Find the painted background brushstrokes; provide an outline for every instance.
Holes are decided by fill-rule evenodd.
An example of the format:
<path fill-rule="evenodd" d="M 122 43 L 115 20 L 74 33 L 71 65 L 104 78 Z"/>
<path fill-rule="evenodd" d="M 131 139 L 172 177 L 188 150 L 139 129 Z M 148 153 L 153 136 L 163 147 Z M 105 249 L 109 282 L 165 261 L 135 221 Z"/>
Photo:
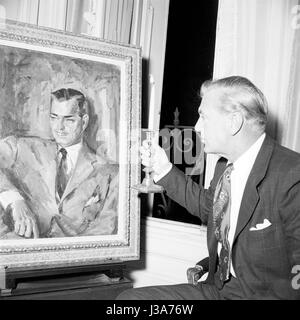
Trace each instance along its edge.
<path fill-rule="evenodd" d="M 2 138 L 12 134 L 24 136 L 38 136 L 44 138 L 51 138 L 49 123 L 50 93 L 62 87 L 69 87 L 82 91 L 89 100 L 91 110 L 87 141 L 92 148 L 110 160 L 118 161 L 119 121 L 120 99 L 120 70 L 116 65 L 79 59 L 47 53 L 37 52 L 25 49 L 0 46 L 0 137 Z"/>

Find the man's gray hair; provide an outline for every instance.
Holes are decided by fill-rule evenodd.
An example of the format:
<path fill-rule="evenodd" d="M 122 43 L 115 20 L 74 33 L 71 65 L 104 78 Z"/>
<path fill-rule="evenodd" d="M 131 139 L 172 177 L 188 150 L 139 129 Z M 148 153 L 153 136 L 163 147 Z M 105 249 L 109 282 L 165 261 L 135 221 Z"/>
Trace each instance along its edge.
<path fill-rule="evenodd" d="M 207 91 L 216 90 L 220 95 L 221 108 L 225 112 L 241 111 L 244 115 L 245 119 L 264 130 L 267 122 L 268 106 L 267 101 L 263 93 L 248 79 L 240 76 L 232 76 L 230 77 L 224 78 L 212 81 L 206 81 L 201 85 L 200 95 L 203 96 Z"/>

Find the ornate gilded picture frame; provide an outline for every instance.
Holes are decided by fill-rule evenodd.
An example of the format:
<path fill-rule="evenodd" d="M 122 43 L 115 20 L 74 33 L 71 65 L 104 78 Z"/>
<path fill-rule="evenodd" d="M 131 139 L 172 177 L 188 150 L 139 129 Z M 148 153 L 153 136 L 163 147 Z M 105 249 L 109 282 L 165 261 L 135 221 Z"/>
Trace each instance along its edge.
<path fill-rule="evenodd" d="M 139 259 L 140 205 L 137 192 L 130 187 L 140 182 L 140 169 L 138 150 L 140 144 L 141 108 L 141 53 L 139 48 L 103 41 L 96 38 L 77 35 L 15 22 L 7 22 L 0 27 L 0 96 L 1 100 L 0 117 L 0 186 L 0 267 L 47 267 L 127 261 Z M 65 114 L 61 115 L 51 109 L 54 92 L 81 93 L 88 107 L 88 126 L 83 129 L 82 138 L 64 194 L 58 198 L 55 188 L 58 166 L 57 159 L 59 144 L 56 136 L 65 137 L 68 133 L 65 127 L 74 125 Z M 21 220 L 19 204 L 26 206 L 28 213 Z M 53 121 L 61 121 L 59 132 L 53 130 Z M 82 115 L 78 113 L 78 121 L 82 121 Z M 34 226 L 29 226 L 29 220 Z"/>

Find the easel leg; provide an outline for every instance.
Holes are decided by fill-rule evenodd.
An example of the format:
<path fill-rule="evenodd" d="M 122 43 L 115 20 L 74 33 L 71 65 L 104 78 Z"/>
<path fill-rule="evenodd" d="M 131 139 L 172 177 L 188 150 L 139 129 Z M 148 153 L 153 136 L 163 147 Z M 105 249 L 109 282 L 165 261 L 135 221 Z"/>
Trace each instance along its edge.
<path fill-rule="evenodd" d="M 6 288 L 6 267 L 4 266 L 0 266 L 0 289 L 3 290 L 1 289 Z"/>
<path fill-rule="evenodd" d="M 0 266 L 0 296 L 7 296 L 11 295 L 11 293 L 12 289 L 7 287 L 7 267 L 5 266 Z"/>

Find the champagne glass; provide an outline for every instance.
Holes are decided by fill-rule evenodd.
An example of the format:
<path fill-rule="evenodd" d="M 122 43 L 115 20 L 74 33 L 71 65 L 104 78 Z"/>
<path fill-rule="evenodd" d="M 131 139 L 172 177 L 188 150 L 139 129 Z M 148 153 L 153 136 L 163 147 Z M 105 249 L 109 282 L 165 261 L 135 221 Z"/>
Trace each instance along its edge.
<path fill-rule="evenodd" d="M 144 166 L 146 167 L 142 170 L 145 172 L 145 176 L 141 184 L 136 185 L 131 188 L 135 189 L 141 193 L 161 193 L 165 190 L 164 189 L 163 187 L 154 183 L 152 173 L 153 172 L 152 163 L 151 159 L 153 155 L 152 145 L 155 137 L 155 131 L 150 129 L 145 129 L 146 136 L 146 140 L 149 147 L 150 155 L 150 161 L 149 166 Z"/>

